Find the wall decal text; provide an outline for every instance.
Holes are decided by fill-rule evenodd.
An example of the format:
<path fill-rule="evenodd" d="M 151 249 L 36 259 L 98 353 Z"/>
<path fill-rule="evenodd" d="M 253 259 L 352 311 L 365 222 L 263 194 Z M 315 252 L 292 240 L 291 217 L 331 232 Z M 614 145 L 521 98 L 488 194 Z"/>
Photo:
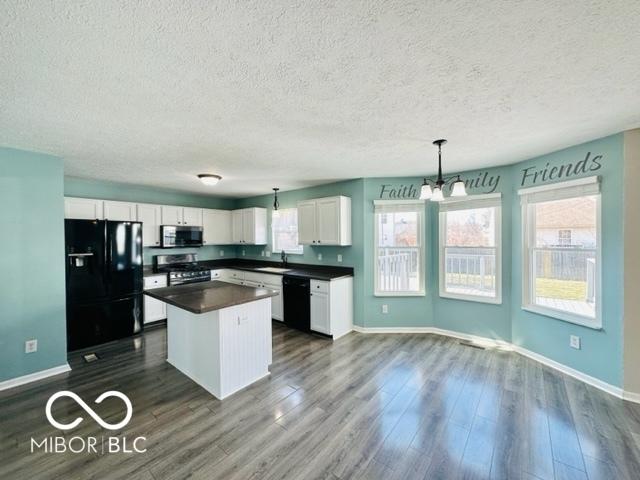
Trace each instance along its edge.
<path fill-rule="evenodd" d="M 522 169 L 521 187 L 527 184 L 534 185 L 538 183 L 556 180 L 597 171 L 602 167 L 601 160 L 603 159 L 603 155 L 592 156 L 591 152 L 588 151 L 584 159 L 574 163 L 570 162 L 555 166 L 551 166 L 548 162 L 543 169 L 533 166 Z"/>

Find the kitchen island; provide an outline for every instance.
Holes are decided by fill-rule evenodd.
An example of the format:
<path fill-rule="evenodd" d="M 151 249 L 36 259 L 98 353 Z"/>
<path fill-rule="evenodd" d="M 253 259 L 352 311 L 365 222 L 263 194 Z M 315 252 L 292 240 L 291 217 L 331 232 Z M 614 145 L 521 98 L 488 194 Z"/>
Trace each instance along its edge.
<path fill-rule="evenodd" d="M 272 362 L 271 298 L 279 293 L 268 289 L 248 287 L 217 281 L 211 281 L 146 290 L 144 294 L 167 303 L 167 361 L 219 399 L 224 398 L 268 375 L 268 367 Z"/>

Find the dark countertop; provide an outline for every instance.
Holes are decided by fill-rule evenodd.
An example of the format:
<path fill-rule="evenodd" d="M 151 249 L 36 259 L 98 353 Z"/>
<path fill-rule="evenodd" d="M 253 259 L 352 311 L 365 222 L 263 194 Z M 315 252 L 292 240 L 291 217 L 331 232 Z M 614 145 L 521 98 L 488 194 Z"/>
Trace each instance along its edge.
<path fill-rule="evenodd" d="M 289 263 L 286 268 L 292 269 L 281 274 L 275 273 L 277 275 L 295 276 L 295 277 L 329 281 L 345 277 L 352 277 L 354 274 L 352 267 L 329 266 Z M 206 260 L 197 262 L 199 265 L 208 267 L 212 269 L 220 269 L 225 268 L 248 271 L 266 274 L 275 274 L 271 272 L 260 271 L 259 268 L 268 267 L 273 267 L 282 268 L 281 262 L 240 259 L 234 258 L 232 259 Z"/>
<path fill-rule="evenodd" d="M 154 289 L 143 291 L 147 295 L 195 314 L 200 314 L 279 295 L 276 291 L 270 289 L 247 287 L 219 281 L 210 281 Z"/>

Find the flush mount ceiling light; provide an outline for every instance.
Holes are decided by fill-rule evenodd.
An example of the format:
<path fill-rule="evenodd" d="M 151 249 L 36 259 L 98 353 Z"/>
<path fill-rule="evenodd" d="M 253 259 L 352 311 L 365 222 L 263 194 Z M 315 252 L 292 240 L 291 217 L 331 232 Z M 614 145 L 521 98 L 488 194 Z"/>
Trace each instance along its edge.
<path fill-rule="evenodd" d="M 438 202 L 444 200 L 443 188 L 454 179 L 452 178 L 445 180 L 442 173 L 442 168 L 441 149 L 443 144 L 448 142 L 444 139 L 434 140 L 433 144 L 438 146 L 438 176 L 436 181 L 432 182 L 424 178 L 419 197 L 422 200 L 429 200 Z M 452 185 L 451 197 L 457 197 L 465 196 L 467 195 L 464 183 L 458 175 Z"/>
<path fill-rule="evenodd" d="M 222 177 L 218 175 L 212 174 L 199 174 L 198 177 L 204 185 L 213 186 L 217 184 L 221 179 Z"/>
<path fill-rule="evenodd" d="M 272 215 L 276 219 L 279 215 L 279 210 L 278 212 L 279 205 L 278 196 L 277 198 L 277 193 L 279 190 L 279 188 L 273 188 L 274 194 L 273 210 Z"/>

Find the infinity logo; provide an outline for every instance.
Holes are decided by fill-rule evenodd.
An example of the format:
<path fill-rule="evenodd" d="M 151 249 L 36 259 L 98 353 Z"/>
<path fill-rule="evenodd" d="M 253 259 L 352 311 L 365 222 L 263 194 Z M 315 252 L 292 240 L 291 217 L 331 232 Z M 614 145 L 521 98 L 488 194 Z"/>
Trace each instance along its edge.
<path fill-rule="evenodd" d="M 61 397 L 70 397 L 79 405 L 102 427 L 109 430 L 118 430 L 127 425 L 131 418 L 133 411 L 132 404 L 128 397 L 122 393 L 117 391 L 107 391 L 100 395 L 94 402 L 99 405 L 105 398 L 112 397 L 117 397 L 123 400 L 127 409 L 127 413 L 125 417 L 121 422 L 114 424 L 110 424 L 102 420 L 103 419 L 77 395 L 70 391 L 59 391 L 50 397 L 46 405 L 46 416 L 50 423 L 55 427 L 61 430 L 69 430 L 75 428 L 83 421 L 83 417 L 76 418 L 73 422 L 66 424 L 60 423 L 55 420 L 51 413 L 51 409 L 54 402 Z"/>

